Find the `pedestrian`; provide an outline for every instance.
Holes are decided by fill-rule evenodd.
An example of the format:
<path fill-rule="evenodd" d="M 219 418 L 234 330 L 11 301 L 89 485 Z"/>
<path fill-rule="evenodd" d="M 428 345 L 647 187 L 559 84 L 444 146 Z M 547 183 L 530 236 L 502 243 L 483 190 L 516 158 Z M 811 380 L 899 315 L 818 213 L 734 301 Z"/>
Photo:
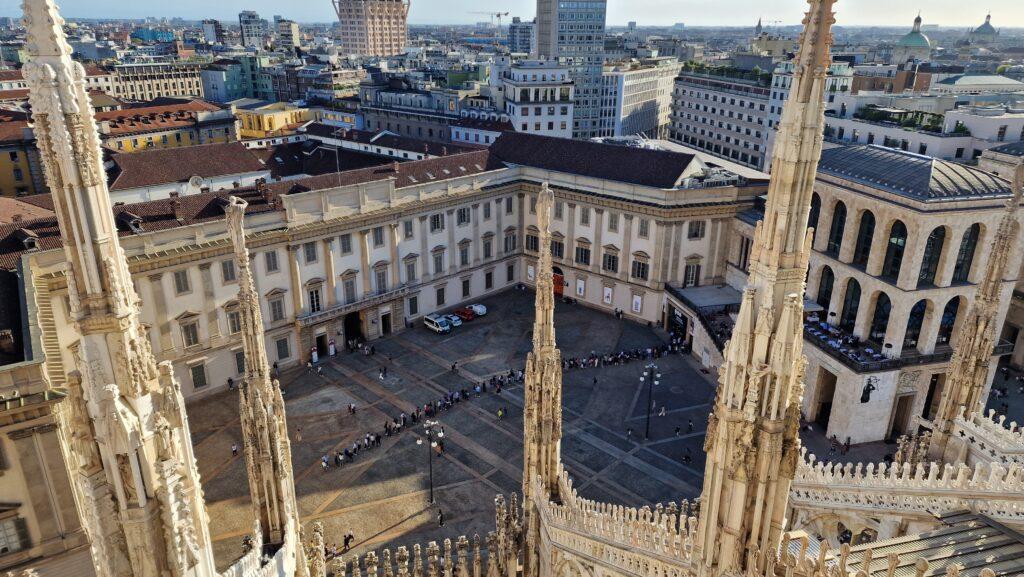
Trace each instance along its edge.
<path fill-rule="evenodd" d="M 375 346 L 371 345 L 369 349 L 370 350 L 370 354 L 371 356 L 375 355 Z"/>
<path fill-rule="evenodd" d="M 687 432 L 688 434 L 693 432 L 694 430 L 694 425 L 692 419 L 689 419 L 688 422 Z"/>
<path fill-rule="evenodd" d="M 318 365 L 317 368 L 317 372 L 318 376 L 323 376 L 323 366 Z"/>
<path fill-rule="evenodd" d="M 232 456 L 237 456 L 238 452 L 238 448 L 237 444 L 232 444 L 231 448 L 232 454 Z"/>
<path fill-rule="evenodd" d="M 302 441 L 302 430 L 300 426 L 296 431 L 295 438 L 297 443 Z"/>
<path fill-rule="evenodd" d="M 504 415 L 503 413 L 503 409 L 499 408 L 497 411 L 497 416 L 498 420 L 502 420 Z"/>
<path fill-rule="evenodd" d="M 681 432 L 681 427 L 677 426 L 675 428 L 675 436 L 678 437 L 680 436 Z"/>
<path fill-rule="evenodd" d="M 347 552 L 350 548 L 351 544 L 354 539 L 354 535 L 349 531 L 344 537 L 343 544 L 343 550 Z"/>
<path fill-rule="evenodd" d="M 323 455 L 321 460 L 322 466 L 322 470 L 326 471 L 327 470 L 329 466 L 328 459 L 327 455 Z"/>
<path fill-rule="evenodd" d="M 443 511 L 439 509 L 438 512 L 437 516 L 438 524 L 439 528 L 444 526 L 444 516 Z"/>
<path fill-rule="evenodd" d="M 661 406 L 658 416 L 661 417 L 665 417 L 666 415 L 666 408 L 663 404 L 663 406 Z"/>
<path fill-rule="evenodd" d="M 458 363 L 457 361 L 456 361 L 451 364 L 451 372 L 456 372 Z"/>
<path fill-rule="evenodd" d="M 627 428 L 626 435 L 627 433 L 627 438 L 632 438 L 633 430 L 632 428 Z"/>
<path fill-rule="evenodd" d="M 311 361 L 307 361 L 307 372 L 311 372 L 312 370 L 313 366 Z"/>

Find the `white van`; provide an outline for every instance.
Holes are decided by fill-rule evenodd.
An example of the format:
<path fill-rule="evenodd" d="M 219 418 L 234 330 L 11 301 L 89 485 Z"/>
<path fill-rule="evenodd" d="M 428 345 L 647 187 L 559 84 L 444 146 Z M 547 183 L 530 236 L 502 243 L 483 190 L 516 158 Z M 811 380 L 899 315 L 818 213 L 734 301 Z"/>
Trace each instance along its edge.
<path fill-rule="evenodd" d="M 442 316 L 431 314 L 424 317 L 424 325 L 430 330 L 439 334 L 446 334 L 452 331 L 452 327 L 448 320 Z"/>

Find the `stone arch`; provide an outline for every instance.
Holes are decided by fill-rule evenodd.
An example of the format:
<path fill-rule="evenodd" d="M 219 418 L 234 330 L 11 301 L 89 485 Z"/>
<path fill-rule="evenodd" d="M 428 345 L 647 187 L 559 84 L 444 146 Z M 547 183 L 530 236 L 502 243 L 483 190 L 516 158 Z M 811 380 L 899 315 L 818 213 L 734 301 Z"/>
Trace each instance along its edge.
<path fill-rule="evenodd" d="M 917 286 L 932 286 L 936 284 L 937 276 L 945 259 L 946 248 L 949 244 L 948 240 L 951 235 L 949 227 L 941 225 L 932 230 L 926 239 L 917 281 Z"/>
<path fill-rule="evenodd" d="M 886 239 L 886 250 L 882 265 L 880 276 L 894 282 L 898 280 L 905 254 L 907 241 L 907 227 L 901 220 L 897 219 L 892 222 L 888 228 L 888 233 Z"/>
<path fill-rule="evenodd" d="M 970 281 L 974 276 L 975 264 L 977 260 L 977 249 L 981 244 L 985 235 L 985 226 L 980 223 L 974 223 L 966 229 L 960 238 L 957 246 L 952 280 L 952 284 L 964 284 Z"/>
<path fill-rule="evenodd" d="M 872 210 L 864 209 L 860 214 L 854 250 L 851 264 L 863 269 L 866 268 L 871 252 L 876 225 L 876 220 Z"/>
<path fill-rule="evenodd" d="M 590 571 L 580 563 L 574 559 L 566 557 L 561 560 L 556 567 L 554 573 L 555 577 L 594 577 Z"/>
<path fill-rule="evenodd" d="M 847 209 L 845 204 L 841 201 L 837 201 L 834 205 L 825 252 L 832 255 L 837 256 L 840 252 L 845 231 L 847 216 Z"/>
<path fill-rule="evenodd" d="M 963 321 L 966 316 L 968 305 L 967 299 L 963 295 L 958 295 L 951 298 L 945 305 L 942 312 L 939 323 L 938 334 L 936 342 L 937 345 L 952 345 L 955 336 L 962 325 Z"/>
<path fill-rule="evenodd" d="M 817 236 L 817 230 L 821 207 L 821 197 L 815 192 L 812 193 L 811 204 L 808 219 L 808 228 L 815 229 L 815 236 Z"/>
<path fill-rule="evenodd" d="M 818 287 L 815 300 L 827 313 L 830 305 L 834 290 L 835 276 L 834 272 L 830 266 L 826 265 L 821 268 L 819 275 Z"/>
<path fill-rule="evenodd" d="M 923 351 L 923 346 L 926 340 L 923 338 L 922 331 L 925 320 L 934 314 L 934 303 L 929 299 L 921 299 L 911 308 L 906 321 L 906 330 L 904 334 L 903 351 L 910 347 L 919 351 Z"/>
<path fill-rule="evenodd" d="M 853 333 L 855 327 L 861 301 L 862 297 L 861 285 L 856 279 L 851 277 L 847 281 L 839 323 L 839 327 L 848 333 Z"/>
<path fill-rule="evenodd" d="M 871 306 L 871 311 L 869 315 L 869 321 L 867 338 L 880 344 L 884 343 L 887 329 L 890 320 L 892 309 L 892 303 L 890 298 L 886 292 L 879 290 L 872 295 L 870 300 Z"/>

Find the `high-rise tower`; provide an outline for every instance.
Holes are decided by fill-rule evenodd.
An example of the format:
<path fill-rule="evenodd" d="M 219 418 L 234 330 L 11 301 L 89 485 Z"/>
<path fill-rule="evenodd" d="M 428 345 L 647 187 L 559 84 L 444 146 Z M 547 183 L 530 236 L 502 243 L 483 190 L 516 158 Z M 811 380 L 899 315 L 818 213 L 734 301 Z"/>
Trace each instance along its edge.
<path fill-rule="evenodd" d="M 965 462 L 966 447 L 950 441 L 955 419 L 962 414 L 966 416 L 984 409 L 985 398 L 983 393 L 989 380 L 993 351 L 997 341 L 999 328 L 997 324 L 1009 258 L 1019 244 L 1019 226 L 1018 213 L 1024 187 L 1024 165 L 1019 165 L 1015 172 L 1012 198 L 1007 202 L 1006 209 L 992 242 L 992 249 L 969 311 L 960 328 L 935 420 L 930 450 L 930 457 L 941 462 L 950 463 Z"/>
<path fill-rule="evenodd" d="M 148 337 L 139 320 L 139 303 L 118 237 L 102 162 L 102 153 L 81 65 L 72 60 L 62 21 L 52 0 L 24 0 L 24 18 L 31 61 L 24 68 L 40 155 L 59 223 L 64 248 L 71 315 L 80 337 L 76 348 L 77 364 L 69 379 L 71 404 L 68 418 L 70 468 L 76 473 L 76 489 L 90 541 L 97 574 L 103 577 L 203 577 L 216 575 L 211 551 L 208 524 L 180 388 L 169 363 L 156 364 Z"/>
<path fill-rule="evenodd" d="M 562 431 L 562 369 L 561 354 L 556 346 L 554 326 L 554 294 L 550 228 L 553 194 L 546 182 L 538 196 L 536 209 L 539 233 L 539 255 L 536 274 L 535 317 L 533 332 L 533 350 L 527 355 L 524 390 L 524 461 L 523 486 L 527 551 L 524 557 L 524 575 L 528 577 L 539 575 L 539 562 L 536 549 L 540 543 L 540 520 L 536 510 L 536 500 L 559 499 L 560 446 Z M 542 495 L 535 495 L 534 482 L 539 476 Z"/>
<path fill-rule="evenodd" d="M 803 298 L 812 233 L 807 226 L 814 181 L 822 146 L 825 80 L 829 64 L 834 0 L 808 0 L 809 8 L 803 24 L 792 87 L 780 124 L 764 219 L 756 225 L 751 257 L 750 273 L 735 326 L 719 370 L 719 387 L 705 442 L 707 456 L 695 554 L 700 575 L 717 576 L 764 569 L 748 567 L 754 551 L 775 551 L 780 542 L 789 490 L 799 456 L 799 412 L 806 361 L 802 353 L 802 324 Z"/>
<path fill-rule="evenodd" d="M 343 54 L 356 54 L 364 56 L 391 56 L 404 53 L 408 34 L 407 20 L 409 8 L 409 0 L 332 0 L 339 22 L 339 51 Z"/>

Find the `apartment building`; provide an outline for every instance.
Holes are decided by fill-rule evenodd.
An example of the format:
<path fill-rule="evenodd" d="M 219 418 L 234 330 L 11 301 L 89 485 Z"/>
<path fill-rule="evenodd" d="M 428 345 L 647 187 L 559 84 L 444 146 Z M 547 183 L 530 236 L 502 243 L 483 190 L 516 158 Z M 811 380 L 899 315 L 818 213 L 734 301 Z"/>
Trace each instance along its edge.
<path fill-rule="evenodd" d="M 242 45 L 247 48 L 255 48 L 259 50 L 264 48 L 264 39 L 267 33 L 267 23 L 254 11 L 243 11 L 239 13 L 239 22 Z"/>
<path fill-rule="evenodd" d="M 552 60 L 523 60 L 513 64 L 501 74 L 503 110 L 515 131 L 567 138 L 573 137 L 574 100 L 575 88 L 568 67 Z"/>
<path fill-rule="evenodd" d="M 158 101 L 147 106 L 95 113 L 95 117 L 103 144 L 119 152 L 188 146 L 199 144 L 225 143 L 238 140 L 237 121 L 231 110 L 211 103 L 199 100 Z"/>
<path fill-rule="evenodd" d="M 674 84 L 681 67 L 679 61 L 673 57 L 664 57 L 629 61 L 605 67 L 603 75 L 604 88 L 602 92 L 600 137 L 616 137 L 643 134 L 650 138 L 664 138 L 669 131 Z"/>
<path fill-rule="evenodd" d="M 404 53 L 408 34 L 407 20 L 410 0 L 332 0 L 339 21 L 338 36 L 339 53 L 347 55 L 354 54 L 365 56 L 392 56 Z"/>
<path fill-rule="evenodd" d="M 509 24 L 508 37 L 508 48 L 510 53 L 528 54 L 533 54 L 536 49 L 536 30 L 534 22 L 525 22 L 519 17 L 514 17 L 512 23 Z"/>
<path fill-rule="evenodd" d="M 765 73 L 747 72 L 706 67 L 684 69 L 676 79 L 672 107 L 669 140 L 695 148 L 758 170 L 764 170 L 767 161 L 766 152 L 768 109 L 771 98 L 771 76 Z"/>
<path fill-rule="evenodd" d="M 275 43 L 275 48 L 279 51 L 289 54 L 295 54 L 295 48 L 301 46 L 301 35 L 299 26 L 297 22 L 286 19 L 278 20 L 276 26 L 277 37 Z"/>
<path fill-rule="evenodd" d="M 200 64 L 194 63 L 155 63 L 119 64 L 114 66 L 112 72 L 112 96 L 122 100 L 139 101 L 146 101 L 164 97 L 185 97 L 204 98 Z"/>

